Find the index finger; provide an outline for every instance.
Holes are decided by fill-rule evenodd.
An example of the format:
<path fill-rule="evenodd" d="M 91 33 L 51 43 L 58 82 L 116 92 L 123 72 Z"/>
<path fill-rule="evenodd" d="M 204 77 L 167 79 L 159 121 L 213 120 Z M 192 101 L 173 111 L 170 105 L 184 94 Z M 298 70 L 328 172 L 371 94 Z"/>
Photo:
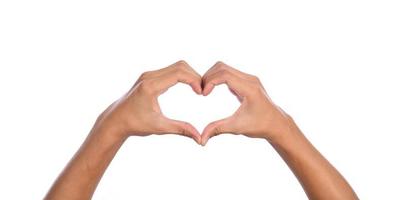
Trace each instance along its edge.
<path fill-rule="evenodd" d="M 247 83 L 248 81 L 239 77 L 233 73 L 229 71 L 225 70 L 221 71 L 219 71 L 210 75 L 207 76 L 203 81 L 203 95 L 208 95 L 213 90 L 216 85 L 225 84 L 234 92 L 240 97 L 245 97 L 249 90 L 249 84 Z"/>
<path fill-rule="evenodd" d="M 179 82 L 187 84 L 191 86 L 194 91 L 198 94 L 201 94 L 202 91 L 201 86 L 201 77 L 187 70 L 180 68 L 175 69 L 177 70 L 170 71 L 159 76 L 146 80 L 144 80 L 144 84 L 148 86 L 148 87 L 154 94 L 158 95 L 162 93 Z"/>
<path fill-rule="evenodd" d="M 219 61 L 218 61 L 205 73 L 202 79 L 204 80 L 209 76 L 219 71 L 224 70 L 230 71 L 232 73 L 241 78 L 251 81 L 256 81 L 257 78 L 253 75 L 243 72 L 230 66 L 223 62 Z"/>

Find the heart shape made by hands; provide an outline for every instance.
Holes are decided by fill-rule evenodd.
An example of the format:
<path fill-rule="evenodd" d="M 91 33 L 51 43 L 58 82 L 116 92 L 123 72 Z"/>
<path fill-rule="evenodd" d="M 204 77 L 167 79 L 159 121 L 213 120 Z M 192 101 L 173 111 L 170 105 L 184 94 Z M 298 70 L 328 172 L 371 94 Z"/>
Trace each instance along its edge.
<path fill-rule="evenodd" d="M 188 85 L 182 84 L 177 84 L 159 97 L 159 101 L 163 114 L 170 118 L 189 122 L 190 123 L 197 128 L 201 134 L 206 125 L 213 121 L 225 118 L 231 116 L 238 108 L 240 104 L 235 96 L 231 93 L 226 85 L 219 85 L 207 96 L 197 95 L 192 91 Z"/>

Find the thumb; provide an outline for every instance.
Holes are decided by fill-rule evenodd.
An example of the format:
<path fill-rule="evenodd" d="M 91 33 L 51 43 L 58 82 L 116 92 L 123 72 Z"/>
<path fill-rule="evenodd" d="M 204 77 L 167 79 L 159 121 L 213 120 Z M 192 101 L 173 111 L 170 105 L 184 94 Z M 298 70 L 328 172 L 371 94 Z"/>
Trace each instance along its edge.
<path fill-rule="evenodd" d="M 201 138 L 202 143 L 200 143 L 204 146 L 211 137 L 216 136 L 223 133 L 232 132 L 232 129 L 230 125 L 230 118 L 226 118 L 224 119 L 223 119 L 212 122 L 206 126 L 204 130 L 203 131 Z"/>
<path fill-rule="evenodd" d="M 166 130 L 164 130 L 170 133 L 184 136 L 189 137 L 193 139 L 199 144 L 201 144 L 201 137 L 199 133 L 195 127 L 194 126 L 187 122 L 169 119 L 167 118 L 165 118 L 163 123 Z"/>

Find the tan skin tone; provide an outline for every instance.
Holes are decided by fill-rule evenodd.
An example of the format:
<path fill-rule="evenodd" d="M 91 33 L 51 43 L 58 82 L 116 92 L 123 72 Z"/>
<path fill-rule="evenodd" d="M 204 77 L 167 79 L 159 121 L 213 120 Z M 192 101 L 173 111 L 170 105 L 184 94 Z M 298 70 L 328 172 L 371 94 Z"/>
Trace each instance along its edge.
<path fill-rule="evenodd" d="M 305 137 L 296 125 L 291 117 L 271 101 L 257 77 L 239 71 L 221 62 L 217 63 L 202 77 L 198 74 L 184 61 L 180 61 L 162 69 L 144 73 L 136 82 L 128 93 L 108 107 L 99 117 L 84 143 L 52 186 L 45 199 L 90 199 L 94 192 L 104 172 L 121 146 L 129 136 L 145 136 L 153 134 L 176 134 L 186 136 L 195 140 L 198 144 L 205 145 L 211 137 L 225 133 L 241 134 L 250 137 L 266 139 L 278 152 L 299 180 L 309 199 L 358 199 L 351 187 L 340 174 L 313 146 Z M 169 119 L 163 115 L 158 104 L 157 97 L 178 82 L 189 84 L 197 94 L 209 95 L 215 86 L 221 84 L 227 84 L 230 90 L 241 102 L 240 108 L 230 117 L 210 123 L 204 130 L 201 136 L 190 123 Z"/>
<path fill-rule="evenodd" d="M 257 77 L 241 72 L 221 62 L 217 62 L 203 77 L 203 95 L 208 95 L 216 85 L 226 83 L 230 90 L 240 101 L 241 105 L 233 115 L 227 118 L 210 123 L 204 130 L 202 134 L 202 145 L 206 144 L 209 138 L 224 133 L 242 134 L 249 137 L 266 139 L 276 150 L 299 180 L 309 199 L 327 199 L 331 200 L 340 199 L 359 199 L 351 187 L 341 175 L 317 150 L 306 138 L 296 125 L 292 118 L 276 105 L 271 100 Z"/>

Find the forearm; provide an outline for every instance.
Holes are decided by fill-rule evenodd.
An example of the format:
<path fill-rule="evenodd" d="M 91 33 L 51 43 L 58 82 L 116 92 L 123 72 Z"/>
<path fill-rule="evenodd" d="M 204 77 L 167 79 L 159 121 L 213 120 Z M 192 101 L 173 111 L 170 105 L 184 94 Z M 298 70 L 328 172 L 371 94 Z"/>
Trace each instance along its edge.
<path fill-rule="evenodd" d="M 98 183 L 112 159 L 123 143 L 125 139 L 117 137 L 113 137 L 114 133 L 111 132 L 114 130 L 108 130 L 101 128 L 96 124 L 80 148 L 60 175 L 53 185 L 45 198 L 46 199 L 90 199 Z"/>
<path fill-rule="evenodd" d="M 309 199 L 358 199 L 351 187 L 344 178 L 321 154 L 302 133 L 292 120 L 290 119 L 288 131 L 282 134 L 281 137 L 276 140 L 269 140 L 272 145 L 284 160 L 298 179 L 306 193 Z"/>
<path fill-rule="evenodd" d="M 106 169 L 121 146 L 128 137 L 134 135 L 141 136 L 145 136 L 153 134 L 162 134 L 173 133 L 186 136 L 193 138 L 196 142 L 200 143 L 200 135 L 196 129 L 191 125 L 185 122 L 170 119 L 162 115 L 158 102 L 158 96 L 167 90 L 178 82 L 183 82 L 189 84 L 197 94 L 201 94 L 201 76 L 194 71 L 188 64 L 183 61 L 179 61 L 163 69 L 143 73 L 132 88 L 124 95 L 108 107 L 99 117 L 90 134 L 67 166 L 52 186 L 45 199 L 90 199 L 97 185 Z"/>

